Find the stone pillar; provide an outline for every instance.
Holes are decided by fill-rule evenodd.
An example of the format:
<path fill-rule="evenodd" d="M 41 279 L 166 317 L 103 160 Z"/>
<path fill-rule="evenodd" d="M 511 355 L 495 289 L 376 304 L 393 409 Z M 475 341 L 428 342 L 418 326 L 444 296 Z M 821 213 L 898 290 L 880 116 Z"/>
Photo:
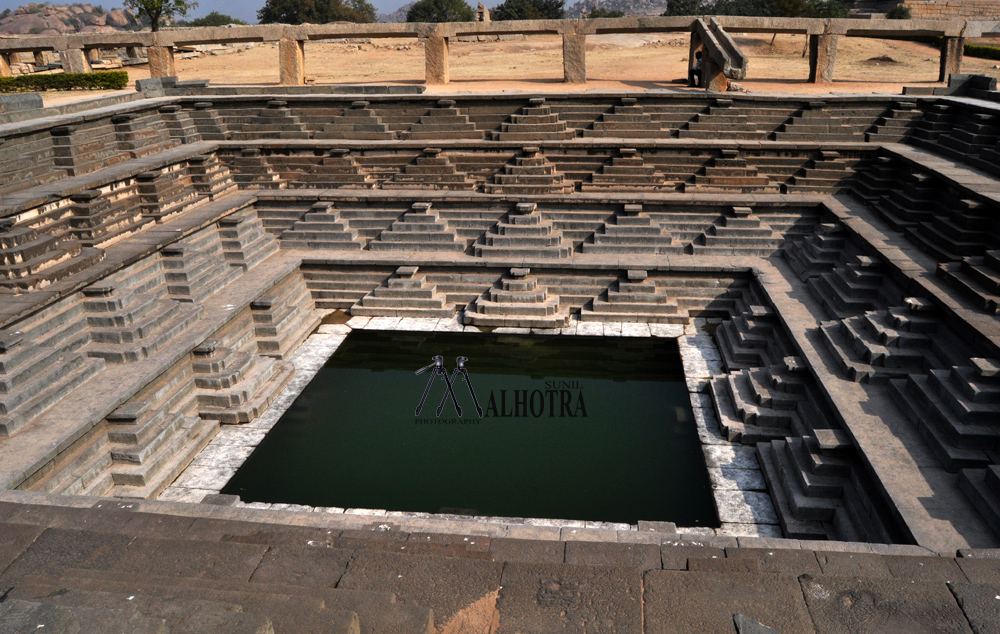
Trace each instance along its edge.
<path fill-rule="evenodd" d="M 839 35 L 822 34 L 818 35 L 809 35 L 810 72 L 809 81 L 813 83 L 829 83 L 833 81 L 834 71 L 839 39 Z"/>
<path fill-rule="evenodd" d="M 174 49 L 171 47 L 150 46 L 147 51 L 151 78 L 167 77 L 176 75 L 174 57 Z"/>
<path fill-rule="evenodd" d="M 449 43 L 447 38 L 440 36 L 434 35 L 427 38 L 425 42 L 425 83 L 430 84 L 445 84 L 449 83 L 449 62 L 448 58 L 449 50 Z"/>
<path fill-rule="evenodd" d="M 34 65 L 37 66 L 41 66 L 46 65 L 45 57 L 43 51 L 33 51 Z"/>
<path fill-rule="evenodd" d="M 942 37 L 940 53 L 940 65 L 939 82 L 947 82 L 950 74 L 955 73 L 960 73 L 964 54 L 964 37 Z"/>
<path fill-rule="evenodd" d="M 279 65 L 280 85 L 304 85 L 305 81 L 304 41 L 289 39 L 280 39 L 279 44 Z"/>
<path fill-rule="evenodd" d="M 722 71 L 708 56 L 703 54 L 702 63 L 704 71 L 703 79 L 705 90 L 711 92 L 728 92 L 729 80 Z"/>
<path fill-rule="evenodd" d="M 564 82 L 569 83 L 586 83 L 586 35 L 580 34 L 562 34 L 563 52 Z"/>
<path fill-rule="evenodd" d="M 92 69 L 82 49 L 67 49 L 69 50 L 59 52 L 64 72 L 79 73 L 89 73 Z"/>
<path fill-rule="evenodd" d="M 0 76 L 11 76 L 12 74 L 7 54 L 0 53 Z"/>
<path fill-rule="evenodd" d="M 101 59 L 101 49 L 86 49 L 86 57 L 89 62 L 95 62 Z"/>
<path fill-rule="evenodd" d="M 130 59 L 135 59 L 139 57 L 139 53 L 137 47 L 126 47 L 126 57 Z"/>

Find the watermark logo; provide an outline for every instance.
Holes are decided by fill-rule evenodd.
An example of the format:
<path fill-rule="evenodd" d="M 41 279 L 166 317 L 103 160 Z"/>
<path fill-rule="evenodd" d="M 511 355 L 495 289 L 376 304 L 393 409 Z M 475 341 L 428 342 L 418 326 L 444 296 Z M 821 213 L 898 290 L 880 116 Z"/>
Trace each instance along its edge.
<path fill-rule="evenodd" d="M 456 367 L 450 378 L 444 364 L 443 356 L 432 356 L 433 363 L 416 371 L 415 375 L 419 375 L 429 370 L 432 372 L 419 403 L 415 411 L 415 416 L 419 416 L 428 395 L 436 379 L 440 377 L 446 382 L 446 390 L 438 407 L 435 412 L 435 417 L 440 417 L 447 401 L 450 396 L 459 417 L 462 418 L 462 410 L 453 391 L 459 375 L 463 377 L 471 395 L 479 418 L 483 417 L 483 411 L 479 404 L 465 364 L 469 359 L 460 355 L 456 360 Z"/>

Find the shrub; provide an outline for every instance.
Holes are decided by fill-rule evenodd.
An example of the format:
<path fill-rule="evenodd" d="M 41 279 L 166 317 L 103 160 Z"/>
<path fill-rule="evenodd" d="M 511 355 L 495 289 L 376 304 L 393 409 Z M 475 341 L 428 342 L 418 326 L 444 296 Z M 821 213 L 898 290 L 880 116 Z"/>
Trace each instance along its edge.
<path fill-rule="evenodd" d="M 474 11 L 465 0 L 420 0 L 410 7 L 406 17 L 407 22 L 424 22 L 431 23 L 454 22 L 469 22 L 475 19 Z"/>
<path fill-rule="evenodd" d="M 588 19 L 605 18 L 621 18 L 625 17 L 625 12 L 621 10 L 610 10 L 599 7 L 594 7 L 588 15 L 583 16 Z"/>
<path fill-rule="evenodd" d="M 129 83 L 128 73 L 124 71 L 103 71 L 91 73 L 36 74 L 5 77 L 0 77 L 0 93 L 7 92 L 33 92 L 51 90 L 70 90 L 74 89 L 95 90 L 117 90 L 124 89 Z"/>
<path fill-rule="evenodd" d="M 376 21 L 375 7 L 366 0 L 266 0 L 265 5 L 256 13 L 261 23 L 301 24 L 305 23 L 322 24 L 340 21 L 363 23 L 371 23 Z"/>
<path fill-rule="evenodd" d="M 513 20 L 560 19 L 565 18 L 564 0 L 506 0 L 491 11 L 491 18 L 496 21 Z"/>
<path fill-rule="evenodd" d="M 661 16 L 687 16 L 700 15 L 699 6 L 702 0 L 667 0 L 666 10 Z"/>
<path fill-rule="evenodd" d="M 900 20 L 906 20 L 911 19 L 912 15 L 910 9 L 906 6 L 902 4 L 895 6 L 886 13 L 886 17 L 889 19 Z"/>
<path fill-rule="evenodd" d="M 183 26 L 198 27 L 215 27 L 226 26 L 231 24 L 236 25 L 247 25 L 247 22 L 216 11 L 213 11 L 202 17 L 185 22 Z"/>
<path fill-rule="evenodd" d="M 1000 60 L 1000 48 L 996 47 L 980 45 L 964 45 L 964 55 L 972 57 L 996 60 Z"/>

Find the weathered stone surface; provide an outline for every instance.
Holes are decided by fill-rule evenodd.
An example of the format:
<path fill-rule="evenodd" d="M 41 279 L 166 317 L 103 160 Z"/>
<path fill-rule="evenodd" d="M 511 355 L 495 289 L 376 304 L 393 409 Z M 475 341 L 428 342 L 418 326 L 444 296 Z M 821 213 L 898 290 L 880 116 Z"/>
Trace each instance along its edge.
<path fill-rule="evenodd" d="M 564 80 L 567 83 L 586 83 L 586 36 L 579 34 L 562 34 L 563 52 L 563 58 Z"/>
<path fill-rule="evenodd" d="M 304 42 L 298 40 L 282 39 L 279 43 L 279 85 L 303 85 L 305 81 L 305 61 Z"/>
<path fill-rule="evenodd" d="M 155 78 L 162 77 L 170 77 L 176 75 L 174 60 L 174 51 L 172 47 L 152 46 L 147 49 L 151 77 Z"/>
<path fill-rule="evenodd" d="M 444 84 L 449 83 L 449 43 L 447 38 L 434 35 L 425 40 L 425 83 L 430 84 Z"/>

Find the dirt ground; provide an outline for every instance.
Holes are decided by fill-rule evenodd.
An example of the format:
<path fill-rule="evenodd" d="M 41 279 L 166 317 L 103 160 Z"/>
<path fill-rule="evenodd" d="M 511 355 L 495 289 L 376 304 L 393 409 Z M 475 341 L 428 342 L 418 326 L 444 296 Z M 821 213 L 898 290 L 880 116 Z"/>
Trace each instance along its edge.
<path fill-rule="evenodd" d="M 645 35 L 619 34 L 587 37 L 587 85 L 562 83 L 561 37 L 555 36 L 533 36 L 523 41 L 452 43 L 450 51 L 451 84 L 428 87 L 428 93 L 517 92 L 550 92 L 663 89 L 685 90 L 688 44 L 687 35 Z M 808 58 L 803 56 L 805 35 L 779 35 L 775 38 L 759 35 L 735 37 L 750 58 L 748 78 L 740 82 L 751 93 L 825 94 L 830 93 L 900 93 L 904 85 L 933 84 L 938 76 L 939 54 L 935 47 L 912 42 L 841 37 L 833 84 L 808 84 Z M 314 43 L 306 44 L 306 74 L 317 84 L 343 83 L 422 84 L 424 72 L 423 46 L 416 40 L 376 40 L 372 44 Z M 276 44 L 264 44 L 232 54 L 177 60 L 176 69 L 181 79 L 210 79 L 213 85 L 251 84 L 276 85 L 278 81 L 278 53 Z M 1000 76 L 998 61 L 965 57 L 962 71 Z M 44 93 L 47 105 L 80 99 L 81 93 Z M 148 77 L 147 66 L 128 68 L 132 80 Z M 107 93 L 87 93 L 89 98 Z"/>

